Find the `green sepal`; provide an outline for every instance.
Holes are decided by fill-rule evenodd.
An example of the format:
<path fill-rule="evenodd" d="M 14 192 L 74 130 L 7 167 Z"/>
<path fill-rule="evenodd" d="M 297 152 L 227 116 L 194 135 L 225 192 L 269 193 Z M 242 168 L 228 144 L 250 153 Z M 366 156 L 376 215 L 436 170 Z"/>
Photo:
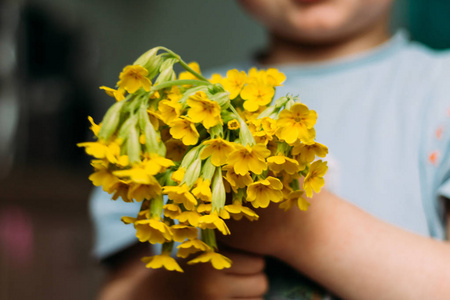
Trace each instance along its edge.
<path fill-rule="evenodd" d="M 178 62 L 178 59 L 174 58 L 167 58 L 161 65 L 159 71 L 160 73 L 156 80 L 155 86 L 156 85 L 157 85 L 164 82 L 174 80 L 176 79 L 176 75 L 174 70 L 173 69 L 173 65 Z"/>
<path fill-rule="evenodd" d="M 209 128 L 209 130 L 208 130 L 212 140 L 218 137 L 223 137 L 223 125 L 219 123 L 219 124 L 213 127 Z"/>
<path fill-rule="evenodd" d="M 185 175 L 181 183 L 181 185 L 185 183 L 186 183 L 188 187 L 192 187 L 199 177 L 200 175 L 202 162 L 199 156 L 197 156 L 197 158 L 188 166 L 186 170 Z"/>
<path fill-rule="evenodd" d="M 186 170 L 188 166 L 197 158 L 199 154 L 200 146 L 195 146 L 197 147 L 194 147 L 185 154 L 187 155 L 184 156 L 180 166 L 180 168 L 185 168 Z"/>
<path fill-rule="evenodd" d="M 223 181 L 222 173 L 222 169 L 219 167 L 220 168 L 216 168 L 213 179 L 211 187 L 212 187 L 212 211 L 218 210 L 216 211 L 220 212 L 224 207 L 226 198 L 226 193 Z"/>
<path fill-rule="evenodd" d="M 154 198 L 150 200 L 149 206 L 150 216 L 152 218 L 160 218 L 163 212 L 164 200 L 162 195 L 159 195 Z"/>
<path fill-rule="evenodd" d="M 201 229 L 201 237 L 202 241 L 212 248 L 212 249 L 217 250 L 218 248 L 216 240 L 215 231 L 212 229 Z"/>
<path fill-rule="evenodd" d="M 209 180 L 211 183 L 212 177 L 213 177 L 215 172 L 216 166 L 213 165 L 211 161 L 211 156 L 203 162 L 202 170 L 201 175 L 204 180 Z"/>
<path fill-rule="evenodd" d="M 136 127 L 135 126 L 131 126 L 129 130 L 129 132 L 128 137 L 126 142 L 127 148 L 127 152 L 129 159 L 130 163 L 136 163 L 140 161 L 140 150 L 139 135 Z"/>
<path fill-rule="evenodd" d="M 123 123 L 118 132 L 117 137 L 123 141 L 123 142 L 127 140 L 131 127 L 137 126 L 136 125 L 138 120 L 136 115 L 133 115 L 130 117 Z"/>
<path fill-rule="evenodd" d="M 208 95 L 209 99 L 218 103 L 222 109 L 227 109 L 230 104 L 229 92 L 218 92 L 220 93 L 210 94 L 208 92 Z"/>
<path fill-rule="evenodd" d="M 115 132 L 119 124 L 121 111 L 127 102 L 125 101 L 119 101 L 114 104 L 109 108 L 104 117 L 101 124 L 101 128 L 99 132 L 99 138 L 103 140 L 108 140 Z"/>
<path fill-rule="evenodd" d="M 151 153 L 155 153 L 161 156 L 165 156 L 166 149 L 164 144 L 158 140 L 160 140 L 159 132 L 157 133 L 150 121 L 148 115 L 145 104 L 140 106 L 139 113 L 139 125 L 142 133 L 144 131 L 145 141 L 145 147 L 147 152 Z"/>

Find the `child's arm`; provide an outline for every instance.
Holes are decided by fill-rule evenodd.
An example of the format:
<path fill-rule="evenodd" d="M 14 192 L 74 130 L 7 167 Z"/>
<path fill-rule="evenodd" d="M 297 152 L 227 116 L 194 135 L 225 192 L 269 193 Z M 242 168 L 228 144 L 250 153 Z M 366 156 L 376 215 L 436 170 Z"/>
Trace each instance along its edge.
<path fill-rule="evenodd" d="M 234 261 L 232 267 L 221 271 L 213 269 L 209 264 L 188 265 L 180 263 L 185 273 L 172 272 L 161 269 L 146 269 L 144 264 L 139 260 L 143 256 L 149 256 L 148 248 L 138 245 L 127 250 L 120 262 L 108 272 L 109 277 L 102 288 L 98 300 L 137 300 L 184 299 L 189 300 L 208 299 L 261 299 L 266 291 L 268 286 L 267 279 L 264 273 L 264 261 L 262 257 L 247 254 L 240 252 L 222 252 Z"/>
<path fill-rule="evenodd" d="M 408 232 L 381 221 L 327 191 L 323 191 L 311 200 L 312 204 L 307 213 L 294 209 L 286 213 L 275 207 L 258 211 L 261 217 L 258 222 L 250 223 L 242 220 L 229 225 L 232 233 L 222 240 L 229 245 L 260 254 L 272 255 L 284 261 L 345 299 L 450 299 L 450 245 Z"/>

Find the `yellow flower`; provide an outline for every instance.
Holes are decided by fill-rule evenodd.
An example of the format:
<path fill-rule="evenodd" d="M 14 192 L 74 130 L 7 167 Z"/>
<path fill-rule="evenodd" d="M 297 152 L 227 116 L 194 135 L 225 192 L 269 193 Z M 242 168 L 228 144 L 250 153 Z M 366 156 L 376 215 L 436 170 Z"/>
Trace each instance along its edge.
<path fill-rule="evenodd" d="M 226 163 L 229 155 L 234 149 L 233 144 L 228 141 L 219 137 L 217 138 L 208 140 L 203 142 L 203 145 L 207 145 L 202 151 L 200 155 L 201 159 L 203 160 L 211 156 L 211 162 L 213 165 L 218 167 Z"/>
<path fill-rule="evenodd" d="M 199 91 L 194 95 L 189 97 L 186 102 L 191 108 L 188 111 L 188 115 L 192 121 L 198 123 L 202 123 L 206 129 L 213 127 L 220 123 L 221 124 L 223 123 L 220 115 L 221 109 L 218 103 L 209 99 L 204 91 Z"/>
<path fill-rule="evenodd" d="M 265 117 L 259 120 L 262 122 L 260 123 L 263 131 L 264 131 L 271 135 L 275 134 L 275 133 L 277 129 L 277 121 L 273 119 L 268 117 Z"/>
<path fill-rule="evenodd" d="M 225 90 L 229 92 L 230 94 L 230 99 L 233 99 L 237 97 L 245 84 L 247 80 L 247 75 L 244 71 L 240 71 L 240 72 L 236 69 L 228 70 L 226 78 L 224 78 L 221 82 Z"/>
<path fill-rule="evenodd" d="M 236 130 L 240 128 L 240 124 L 238 120 L 237 119 L 233 119 L 231 120 L 227 123 L 228 129 L 232 130 Z"/>
<path fill-rule="evenodd" d="M 177 247 L 178 248 L 177 255 L 179 257 L 185 258 L 192 254 L 199 252 L 204 252 L 212 249 L 208 245 L 202 241 L 198 239 L 193 239 L 184 242 Z"/>
<path fill-rule="evenodd" d="M 170 90 L 166 95 L 167 99 L 174 102 L 178 102 L 182 97 L 183 96 L 180 90 L 177 86 L 172 86 Z"/>
<path fill-rule="evenodd" d="M 248 172 L 243 175 L 240 175 L 236 173 L 233 166 L 229 165 L 228 165 L 223 168 L 226 172 L 225 178 L 230 184 L 234 191 L 237 191 L 238 188 L 242 188 L 246 187 L 254 181 Z"/>
<path fill-rule="evenodd" d="M 92 117 L 90 116 L 88 116 L 88 119 L 91 124 L 91 127 L 90 128 L 92 132 L 93 132 L 96 137 L 98 137 L 98 133 L 99 133 L 101 127 L 99 123 L 99 125 L 95 124 L 95 123 Z"/>
<path fill-rule="evenodd" d="M 154 178 L 153 177 L 151 181 L 149 184 L 131 183 L 130 182 L 129 187 L 128 193 L 127 195 L 129 199 L 134 199 L 135 201 L 140 202 L 144 200 L 145 199 L 151 199 L 161 194 L 162 190 L 162 189 L 158 181 Z"/>
<path fill-rule="evenodd" d="M 184 168 L 179 168 L 179 169 L 172 173 L 171 179 L 176 182 L 179 183 L 181 183 L 185 175 L 185 168 L 183 167 Z"/>
<path fill-rule="evenodd" d="M 265 131 L 257 131 L 259 132 L 252 133 L 252 134 L 254 138 L 256 143 L 267 145 L 269 141 L 273 140 L 272 139 L 272 135 Z"/>
<path fill-rule="evenodd" d="M 233 219 L 238 220 L 242 219 L 242 217 L 246 217 L 249 221 L 254 221 L 259 219 L 259 217 L 254 211 L 247 207 L 242 205 L 239 201 L 235 201 L 230 205 L 226 205 L 225 208 L 231 215 Z"/>
<path fill-rule="evenodd" d="M 210 182 L 209 180 L 205 180 L 204 181 L 202 177 L 199 177 L 196 182 L 195 186 L 192 190 L 192 194 L 197 198 L 203 200 L 201 201 L 210 202 L 212 201 L 212 192 L 210 186 Z"/>
<path fill-rule="evenodd" d="M 290 210 L 294 205 L 298 206 L 300 210 L 305 211 L 307 210 L 310 205 L 310 204 L 307 200 L 302 197 L 303 192 L 301 191 L 294 191 L 289 194 L 289 195 L 287 200 L 283 202 L 279 205 L 279 208 L 283 209 L 286 211 Z"/>
<path fill-rule="evenodd" d="M 120 88 L 117 90 L 105 86 L 101 86 L 100 89 L 103 89 L 106 93 L 108 95 L 115 98 L 117 102 L 118 101 L 121 101 L 125 99 L 124 93 L 125 91 L 124 89 Z"/>
<path fill-rule="evenodd" d="M 148 70 L 143 67 L 139 65 L 130 65 L 125 67 L 119 76 L 119 80 L 117 84 L 120 88 L 124 89 L 131 94 L 135 93 L 138 89 L 142 88 L 146 91 L 149 92 L 152 85 L 150 79 L 146 77 L 148 74 Z"/>
<path fill-rule="evenodd" d="M 163 100 L 159 102 L 158 106 L 158 110 L 164 123 L 169 124 L 173 121 L 180 117 L 181 113 L 182 106 L 181 103 L 176 102 L 168 100 Z"/>
<path fill-rule="evenodd" d="M 130 187 L 129 182 L 121 180 L 118 180 L 114 185 L 109 188 L 108 193 L 113 194 L 111 198 L 116 201 L 119 197 L 125 202 L 133 202 L 133 200 L 128 197 L 129 187 Z"/>
<path fill-rule="evenodd" d="M 179 79 L 181 80 L 194 79 L 199 79 L 191 73 L 187 71 L 183 72 L 182 71 L 179 75 Z M 198 63 L 196 62 L 190 62 L 188 65 L 190 68 L 199 74 L 201 74 L 200 67 Z"/>
<path fill-rule="evenodd" d="M 282 191 L 283 185 L 279 179 L 270 176 L 263 180 L 260 180 L 249 185 L 247 189 L 247 196 L 246 200 L 252 204 L 256 208 L 260 207 L 265 208 L 269 205 L 270 201 L 275 202 L 279 202 L 283 200 L 283 195 Z"/>
<path fill-rule="evenodd" d="M 166 150 L 166 158 L 171 159 L 169 160 L 180 162 L 183 158 L 186 152 L 187 148 L 187 146 L 183 144 L 183 142 L 179 140 L 173 139 L 171 138 L 165 142 Z"/>
<path fill-rule="evenodd" d="M 151 109 L 148 109 L 147 112 L 149 119 L 150 122 L 156 131 L 157 129 L 158 131 L 159 127 L 160 120 L 163 120 L 161 115 L 157 112 Z"/>
<path fill-rule="evenodd" d="M 203 229 L 216 229 L 220 231 L 223 235 L 227 235 L 231 233 L 230 232 L 226 224 L 225 223 L 219 216 L 216 212 L 215 212 L 208 215 L 201 216 L 198 220 L 198 227 L 202 228 Z"/>
<path fill-rule="evenodd" d="M 228 161 L 228 165 L 233 165 L 236 173 L 240 175 L 244 175 L 250 171 L 256 174 L 261 174 L 267 167 L 265 160 L 266 157 L 270 155 L 270 151 L 266 149 L 265 145 L 261 144 L 257 144 L 251 147 L 247 145 L 245 147 L 241 145 L 236 144 L 235 150 L 229 155 Z"/>
<path fill-rule="evenodd" d="M 118 177 L 123 178 L 129 178 L 133 182 L 141 184 L 154 184 L 156 179 L 152 176 L 157 174 L 166 170 L 166 168 L 174 165 L 172 161 L 153 153 L 150 154 L 147 154 L 143 161 L 138 164 L 133 165 L 130 169 L 120 170 L 114 171 L 113 174 Z"/>
<path fill-rule="evenodd" d="M 244 109 L 251 112 L 257 111 L 261 106 L 265 106 L 271 102 L 275 92 L 273 88 L 267 85 L 261 84 L 247 84 L 243 89 L 241 93 L 241 98 L 245 100 L 244 105 Z"/>
<path fill-rule="evenodd" d="M 305 178 L 303 182 L 303 188 L 307 197 L 310 198 L 313 193 L 313 189 L 318 194 L 323 186 L 324 186 L 325 182 L 323 178 L 328 169 L 326 161 L 318 160 L 311 164 L 309 171 Z"/>
<path fill-rule="evenodd" d="M 136 235 L 140 242 L 149 242 L 152 244 L 157 244 L 157 243 L 161 244 L 172 240 L 172 232 L 169 226 L 162 222 L 157 219 L 151 218 L 152 219 L 137 220 L 133 223 L 136 230 Z M 127 221 L 124 218 L 123 221 Z"/>
<path fill-rule="evenodd" d="M 314 160 L 316 155 L 320 157 L 325 157 L 328 153 L 328 149 L 326 146 L 316 142 L 315 143 L 310 145 L 301 143 L 296 143 L 293 148 L 291 152 L 292 155 L 300 162 L 306 163 L 310 163 Z"/>
<path fill-rule="evenodd" d="M 91 180 L 94 186 L 102 186 L 104 191 L 109 192 L 112 186 L 116 184 L 119 180 L 116 176 L 115 176 L 106 168 L 105 167 L 101 168 L 97 167 L 95 172 L 93 173 L 89 176 L 89 180 Z"/>
<path fill-rule="evenodd" d="M 277 69 L 273 68 L 269 68 L 266 72 L 266 81 L 269 85 L 274 87 L 278 86 L 282 86 L 282 83 L 285 81 L 286 77 L 283 73 L 279 72 Z"/>
<path fill-rule="evenodd" d="M 203 254 L 200 255 L 194 259 L 188 262 L 188 264 L 190 264 L 210 262 L 215 269 L 221 270 L 225 268 L 230 268 L 231 266 L 231 260 L 228 258 L 218 253 L 212 251 L 208 251 Z"/>
<path fill-rule="evenodd" d="M 163 267 L 168 270 L 170 271 L 174 271 L 183 272 L 183 271 L 175 259 L 170 256 L 170 253 L 162 253 L 161 255 L 157 255 L 148 257 L 144 257 L 140 260 L 145 263 L 147 268 L 158 269 Z"/>
<path fill-rule="evenodd" d="M 141 164 L 147 174 L 152 175 L 156 175 L 156 174 L 164 172 L 168 167 L 174 166 L 174 164 L 171 160 L 161 156 L 155 153 L 150 153 L 148 154 L 146 153 L 144 158 Z"/>
<path fill-rule="evenodd" d="M 300 171 L 300 167 L 299 163 L 295 160 L 291 158 L 287 157 L 283 155 L 275 155 L 277 156 L 272 156 L 266 159 L 269 165 L 269 169 L 273 171 L 278 173 L 283 171 L 289 174 L 294 174 Z"/>
<path fill-rule="evenodd" d="M 181 209 L 178 205 L 174 204 L 167 204 L 163 206 L 164 212 L 164 216 L 168 217 L 172 219 L 176 219 L 182 212 L 181 213 Z"/>
<path fill-rule="evenodd" d="M 223 78 L 222 77 L 220 74 L 214 73 L 216 74 L 212 74 L 212 76 L 209 80 L 212 84 L 221 83 L 222 83 Z"/>
<path fill-rule="evenodd" d="M 182 140 L 183 144 L 188 145 L 193 145 L 198 142 L 199 134 L 195 126 L 195 123 L 190 119 L 186 117 L 182 116 L 178 119 L 174 120 L 172 124 L 171 123 L 170 134 L 176 139 Z"/>
<path fill-rule="evenodd" d="M 194 211 L 184 211 L 177 217 L 178 221 L 183 223 L 186 222 L 195 227 L 197 227 L 198 223 L 198 221 L 201 216 L 198 212 Z"/>
<path fill-rule="evenodd" d="M 311 144 L 315 136 L 315 131 L 313 127 L 315 125 L 317 118 L 317 113 L 313 110 L 309 110 L 307 106 L 300 103 L 295 103 L 289 110 L 285 109 L 280 114 L 277 123 L 278 128 L 277 132 L 277 136 L 282 140 L 286 141 L 288 144 L 292 144 L 299 140 L 304 143 Z"/>
<path fill-rule="evenodd" d="M 171 228 L 173 236 L 173 240 L 177 242 L 182 242 L 186 240 L 187 239 L 191 240 L 196 238 L 198 234 L 198 228 L 187 225 L 182 224 L 172 225 Z"/>
<path fill-rule="evenodd" d="M 181 185 L 183 186 L 165 186 L 163 189 L 164 194 L 168 195 L 169 199 L 173 200 L 176 203 L 180 203 L 184 205 L 187 210 L 193 210 L 194 208 L 197 204 L 197 200 L 189 191 L 189 187 L 185 184 Z"/>

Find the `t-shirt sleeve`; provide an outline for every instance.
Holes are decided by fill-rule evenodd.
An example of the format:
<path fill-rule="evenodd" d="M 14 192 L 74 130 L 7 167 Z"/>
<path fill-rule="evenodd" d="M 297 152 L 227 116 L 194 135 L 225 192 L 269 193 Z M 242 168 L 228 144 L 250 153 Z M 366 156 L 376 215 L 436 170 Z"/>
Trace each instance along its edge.
<path fill-rule="evenodd" d="M 422 183 L 422 191 L 424 202 L 424 207 L 426 212 L 431 235 L 438 238 L 445 238 L 446 208 L 445 205 L 446 200 L 450 199 L 450 56 L 445 58 L 440 66 L 444 69 L 439 76 L 437 85 L 424 106 L 424 111 L 426 111 L 426 115 L 421 125 L 423 129 L 420 148 L 421 148 L 420 154 Z"/>
<path fill-rule="evenodd" d="M 121 220 L 121 216 L 130 216 L 135 217 L 139 211 L 141 203 L 125 203 L 119 199 L 115 201 L 111 199 L 111 195 L 103 191 L 101 187 L 96 187 L 91 194 L 89 210 L 94 227 L 94 240 L 93 255 L 100 260 L 105 258 L 130 246 L 138 241 L 135 235 L 136 231 L 132 225 L 125 225 Z"/>

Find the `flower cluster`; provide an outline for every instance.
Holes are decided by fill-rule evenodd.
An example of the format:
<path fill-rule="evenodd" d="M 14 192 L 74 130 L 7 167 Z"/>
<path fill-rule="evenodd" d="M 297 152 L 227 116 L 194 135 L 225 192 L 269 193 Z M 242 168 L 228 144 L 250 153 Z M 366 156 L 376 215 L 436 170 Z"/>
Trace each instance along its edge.
<path fill-rule="evenodd" d="M 286 77 L 276 69 L 261 70 L 251 69 L 247 72 L 235 70 L 228 71 L 225 78 L 215 73 L 209 80 L 202 76 L 197 63 L 186 64 L 178 55 L 167 49 L 158 46 L 144 54 L 132 65 L 126 66 L 120 74 L 116 89 L 101 87 L 105 92 L 116 100 L 98 125 L 89 117 L 97 141 L 77 144 L 91 156 L 94 173 L 89 177 L 95 186 L 101 186 L 115 200 L 119 198 L 126 202 L 142 202 L 138 216 L 121 218 L 125 224 L 134 224 L 138 241 L 163 244 L 162 254 L 143 258 L 147 267 L 183 271 L 170 255 L 174 242 L 179 242 L 177 257 L 185 258 L 195 254 L 187 263 L 210 262 L 216 270 L 230 267 L 231 261 L 217 252 L 215 233 L 231 234 L 224 220 L 246 218 L 253 221 L 259 218 L 253 208 L 267 208 L 271 202 L 278 203 L 280 208 L 287 210 L 294 206 L 306 211 L 310 203 L 303 196 L 310 197 L 324 185 L 323 177 L 327 170 L 327 162 L 315 158 L 327 156 L 327 147 L 315 141 L 315 125 L 318 114 L 292 96 L 282 97 L 273 102 L 276 87 L 281 85 Z M 173 68 L 177 62 L 186 70 L 177 75 Z"/>

